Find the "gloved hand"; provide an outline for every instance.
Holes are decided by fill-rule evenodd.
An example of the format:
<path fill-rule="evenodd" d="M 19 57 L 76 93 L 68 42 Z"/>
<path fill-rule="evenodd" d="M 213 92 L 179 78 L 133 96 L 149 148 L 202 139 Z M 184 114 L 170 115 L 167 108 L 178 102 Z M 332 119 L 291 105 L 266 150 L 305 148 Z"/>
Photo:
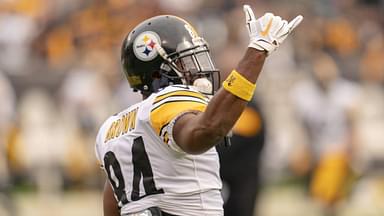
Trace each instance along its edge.
<path fill-rule="evenodd" d="M 246 18 L 246 27 L 247 27 L 250 39 L 250 42 L 248 46 L 262 51 L 266 51 L 268 55 L 279 47 L 280 45 L 293 30 L 295 28 L 300 24 L 303 19 L 303 16 L 299 15 L 290 22 L 289 23 L 285 20 L 283 20 L 280 16 L 276 16 L 271 13 L 265 13 L 261 18 L 256 19 L 252 10 L 249 5 L 244 5 L 243 8 Z"/>

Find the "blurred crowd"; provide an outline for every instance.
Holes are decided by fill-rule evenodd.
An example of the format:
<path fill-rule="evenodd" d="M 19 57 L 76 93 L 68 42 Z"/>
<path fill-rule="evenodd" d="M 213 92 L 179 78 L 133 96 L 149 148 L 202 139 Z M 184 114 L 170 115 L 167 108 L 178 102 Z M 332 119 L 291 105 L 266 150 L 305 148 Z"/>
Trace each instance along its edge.
<path fill-rule="evenodd" d="M 224 76 L 234 68 L 247 46 L 248 40 L 242 9 L 244 3 L 252 4 L 257 17 L 269 11 L 289 20 L 302 13 L 304 21 L 278 51 L 267 60 L 264 70 L 259 80 L 255 98 L 264 112 L 268 132 L 262 162 L 264 171 L 261 175 L 266 183 L 276 182 L 289 178 L 302 179 L 309 196 L 313 198 L 331 214 L 340 201 L 345 200 L 361 205 L 384 202 L 384 0 L 258 0 L 254 1 L 234 0 L 0 0 L 0 97 L 3 102 L 0 107 L 0 203 L 5 200 L 8 193 L 16 188 L 27 187 L 42 193 L 50 193 L 73 188 L 101 188 L 102 176 L 93 153 L 95 135 L 100 125 L 106 117 L 140 100 L 140 96 L 131 90 L 121 72 L 120 63 L 120 47 L 123 37 L 139 22 L 154 15 L 175 14 L 189 20 L 209 43 L 214 60 Z"/>

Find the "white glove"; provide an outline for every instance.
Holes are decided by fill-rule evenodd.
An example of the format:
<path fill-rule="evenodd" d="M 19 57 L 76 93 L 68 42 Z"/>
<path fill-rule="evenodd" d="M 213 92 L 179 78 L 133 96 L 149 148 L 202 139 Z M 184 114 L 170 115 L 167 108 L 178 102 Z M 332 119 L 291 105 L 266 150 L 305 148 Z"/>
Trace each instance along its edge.
<path fill-rule="evenodd" d="M 269 54 L 273 51 L 276 50 L 289 34 L 300 24 L 303 19 L 303 16 L 299 15 L 290 22 L 289 23 L 285 20 L 283 20 L 280 16 L 276 16 L 271 13 L 267 13 L 263 15 L 263 16 L 256 20 L 253 11 L 249 5 L 244 5 L 243 8 L 246 18 L 246 27 L 247 27 L 250 39 L 250 44 L 247 46 L 254 48 L 258 50 L 265 51 Z"/>

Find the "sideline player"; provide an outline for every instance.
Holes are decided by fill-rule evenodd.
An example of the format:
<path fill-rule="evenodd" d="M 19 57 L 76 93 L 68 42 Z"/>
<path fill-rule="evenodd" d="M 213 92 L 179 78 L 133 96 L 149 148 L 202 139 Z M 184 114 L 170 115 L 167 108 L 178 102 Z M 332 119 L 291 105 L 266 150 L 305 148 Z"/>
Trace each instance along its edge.
<path fill-rule="evenodd" d="M 178 17 L 169 15 L 157 16 L 144 21 L 137 26 L 129 33 L 122 46 L 121 61 L 128 81 L 132 88 L 142 93 L 144 100 L 107 119 L 101 127 L 96 139 L 96 154 L 108 177 L 104 193 L 104 215 L 149 215 L 174 215 L 193 216 L 210 215 L 214 216 L 223 215 L 223 202 L 220 191 L 222 186 L 219 173 L 219 163 L 217 151 L 213 147 L 224 139 L 252 97 L 257 79 L 267 56 L 276 49 L 302 20 L 302 16 L 297 17 L 289 23 L 278 16 L 268 13 L 256 20 L 251 8 L 245 4 L 246 26 L 249 33 L 250 43 L 242 59 L 220 87 L 219 71 L 215 67 L 211 59 L 207 43 L 200 37 L 189 23 Z M 210 100 L 206 95 L 214 95 Z"/>
<path fill-rule="evenodd" d="M 223 145 L 216 145 L 220 160 L 220 172 L 223 183 L 224 212 L 224 216 L 254 216 L 260 188 L 262 184 L 260 180 L 261 158 L 265 143 L 266 129 L 265 120 L 259 105 L 255 99 L 250 101 L 238 120 L 232 130 L 233 134 L 231 138 L 231 147 L 228 148 Z"/>

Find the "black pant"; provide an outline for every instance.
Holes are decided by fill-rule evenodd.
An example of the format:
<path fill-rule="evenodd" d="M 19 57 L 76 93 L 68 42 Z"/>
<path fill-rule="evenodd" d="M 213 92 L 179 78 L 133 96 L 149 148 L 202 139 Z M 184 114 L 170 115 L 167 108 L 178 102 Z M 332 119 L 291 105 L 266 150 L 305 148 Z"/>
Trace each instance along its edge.
<path fill-rule="evenodd" d="M 174 215 L 161 211 L 161 216 L 177 216 L 175 215 Z"/>
<path fill-rule="evenodd" d="M 223 180 L 229 186 L 229 197 L 224 206 L 224 216 L 253 216 L 255 207 L 257 201 L 257 197 L 260 186 L 259 170 L 260 166 L 260 157 L 264 145 L 265 133 L 263 120 L 262 122 L 261 128 L 258 133 L 250 137 L 246 137 L 235 134 L 231 139 L 232 145 L 229 147 L 218 146 L 217 150 L 218 150 L 220 158 L 220 164 L 221 168 L 220 173 Z M 250 104 L 252 108 L 258 111 L 257 107 L 253 104 Z"/>

